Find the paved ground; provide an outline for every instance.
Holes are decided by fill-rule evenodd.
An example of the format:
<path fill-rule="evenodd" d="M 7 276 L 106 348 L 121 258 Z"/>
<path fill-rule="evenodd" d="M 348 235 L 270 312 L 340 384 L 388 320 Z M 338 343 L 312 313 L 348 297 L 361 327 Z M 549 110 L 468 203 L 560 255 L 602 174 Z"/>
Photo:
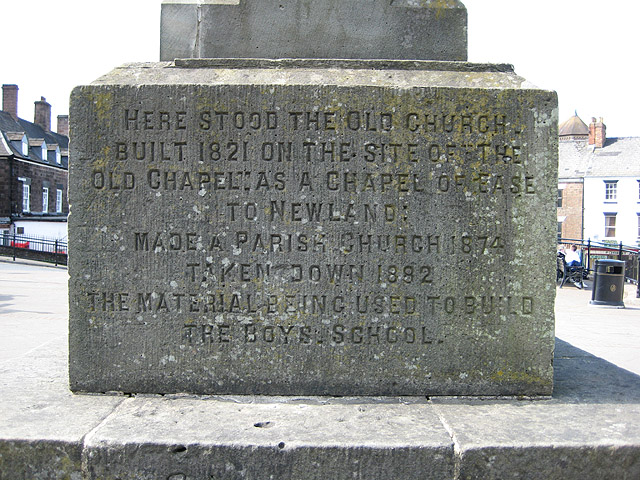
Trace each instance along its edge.
<path fill-rule="evenodd" d="M 16 262 L 0 257 L 0 324 L 3 334 L 0 338 L 0 363 L 8 359 L 26 355 L 32 350 L 61 337 L 66 337 L 67 313 L 67 268 L 44 266 L 40 263 L 24 261 Z M 556 312 L 556 334 L 559 339 L 640 376 L 640 299 L 636 299 L 636 286 L 627 284 L 625 291 L 625 309 L 621 309 L 589 305 L 591 296 L 590 281 L 584 291 L 567 284 L 561 289 L 557 289 Z"/>
<path fill-rule="evenodd" d="M 626 308 L 622 309 L 609 307 L 595 306 L 588 304 L 592 297 L 591 283 L 589 280 L 585 289 L 581 291 L 572 285 L 566 285 L 561 289 L 557 289 L 556 306 L 556 334 L 557 338 L 629 371 L 640 375 L 640 299 L 636 298 L 636 285 L 626 284 L 624 300 Z"/>
<path fill-rule="evenodd" d="M 0 257 L 0 327 L 2 334 L 0 338 L 0 364 L 10 359 L 28 355 L 32 351 L 61 337 L 67 337 L 67 312 L 68 308 L 67 291 L 67 267 L 49 267 L 42 263 L 23 261 L 14 262 L 6 257 Z"/>

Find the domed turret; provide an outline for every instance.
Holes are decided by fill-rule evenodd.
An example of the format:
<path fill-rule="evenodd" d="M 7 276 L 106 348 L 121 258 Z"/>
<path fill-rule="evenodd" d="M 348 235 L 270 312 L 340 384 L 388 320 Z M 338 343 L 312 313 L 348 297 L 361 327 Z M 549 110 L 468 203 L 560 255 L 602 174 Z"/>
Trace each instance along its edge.
<path fill-rule="evenodd" d="M 576 112 L 575 114 L 559 126 L 559 141 L 570 141 L 583 140 L 587 141 L 589 138 L 589 128 L 578 116 Z"/>

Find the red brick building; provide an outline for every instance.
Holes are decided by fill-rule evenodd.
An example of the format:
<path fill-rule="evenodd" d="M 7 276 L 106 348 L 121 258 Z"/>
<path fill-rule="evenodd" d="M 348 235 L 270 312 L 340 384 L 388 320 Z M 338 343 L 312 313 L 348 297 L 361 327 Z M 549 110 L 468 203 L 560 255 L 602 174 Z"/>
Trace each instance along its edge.
<path fill-rule="evenodd" d="M 558 237 L 567 239 L 582 240 L 584 223 L 583 210 L 584 172 L 582 171 L 583 163 L 581 159 L 581 147 L 587 144 L 589 137 L 589 128 L 576 114 L 559 126 L 559 145 L 558 200 L 557 210 L 558 222 Z"/>
<path fill-rule="evenodd" d="M 3 85 L 3 104 L 0 113 L 0 234 L 10 235 L 14 233 L 32 236 L 66 240 L 66 225 L 69 208 L 67 195 L 68 173 L 68 116 L 59 116 L 57 132 L 51 131 L 51 107 L 44 98 L 35 102 L 34 122 L 30 122 L 18 117 L 18 85 Z"/>

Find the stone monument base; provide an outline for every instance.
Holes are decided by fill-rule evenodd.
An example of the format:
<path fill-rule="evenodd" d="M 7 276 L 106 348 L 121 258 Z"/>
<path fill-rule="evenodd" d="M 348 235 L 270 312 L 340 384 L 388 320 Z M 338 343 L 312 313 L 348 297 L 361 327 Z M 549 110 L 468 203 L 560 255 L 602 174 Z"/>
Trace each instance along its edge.
<path fill-rule="evenodd" d="M 273 479 L 284 480 L 329 479 L 403 480 L 420 479 L 639 479 L 640 475 L 640 387 L 636 376 L 561 341 L 557 341 L 554 397 L 546 399 L 419 397 L 233 397 L 74 395 L 67 388 L 67 344 L 59 331 L 54 340 L 24 355 L 20 369 L 4 364 L 0 389 L 0 479 L 128 479 L 197 480 Z"/>
<path fill-rule="evenodd" d="M 401 60 L 263 59 L 183 59 L 172 62 L 129 64 L 73 91 L 70 107 L 71 133 L 70 204 L 70 388 L 77 393 L 113 391 L 136 394 L 393 396 L 398 395 L 550 395 L 553 387 L 554 297 L 557 179 L 557 99 L 555 93 L 536 88 L 506 65 Z"/>

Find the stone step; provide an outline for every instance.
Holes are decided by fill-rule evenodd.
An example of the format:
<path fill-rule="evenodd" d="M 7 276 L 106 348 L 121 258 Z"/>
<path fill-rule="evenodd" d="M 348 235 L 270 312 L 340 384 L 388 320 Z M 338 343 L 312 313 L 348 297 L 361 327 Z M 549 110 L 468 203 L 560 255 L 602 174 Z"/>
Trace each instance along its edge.
<path fill-rule="evenodd" d="M 0 363 L 0 479 L 160 479 L 165 480 L 255 479 L 302 480 L 311 479 L 523 479 L 635 479 L 640 477 L 640 380 L 638 376 L 557 339 L 554 394 L 551 398 L 359 397 L 159 396 L 73 395 L 67 384 L 67 341 L 61 328 L 49 341 L 22 356 Z"/>

